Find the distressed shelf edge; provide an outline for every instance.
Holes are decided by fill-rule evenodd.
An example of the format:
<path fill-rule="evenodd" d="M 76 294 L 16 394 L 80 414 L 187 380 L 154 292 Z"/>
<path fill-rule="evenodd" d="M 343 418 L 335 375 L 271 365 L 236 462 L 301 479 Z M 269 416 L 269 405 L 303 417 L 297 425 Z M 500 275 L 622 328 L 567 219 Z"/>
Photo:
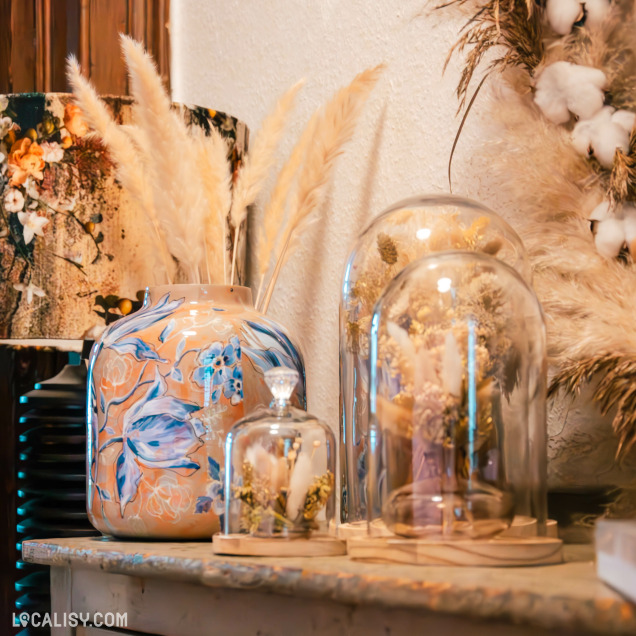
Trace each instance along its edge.
<path fill-rule="evenodd" d="M 137 577 L 168 577 L 212 587 L 235 589 L 261 589 L 268 592 L 307 598 L 327 598 L 340 603 L 450 614 L 482 620 L 496 620 L 529 625 L 538 629 L 571 630 L 574 626 L 581 633 L 611 634 L 624 636 L 636 634 L 636 607 L 599 580 L 594 570 L 594 552 L 591 546 L 564 545 L 566 560 L 562 565 L 525 569 L 507 568 L 496 568 L 480 570 L 467 568 L 466 575 L 458 568 L 407 566 L 396 564 L 375 565 L 342 557 L 307 559 L 299 558 L 229 557 L 217 556 L 212 553 L 211 542 L 139 542 L 84 538 L 80 539 L 46 539 L 29 541 L 30 555 L 25 560 L 55 566 L 97 569 Z M 462 572 L 461 578 L 452 580 L 437 573 L 445 570 Z M 546 577 L 546 585 L 526 584 L 526 571 L 531 581 Z M 580 581 L 584 591 L 572 592 L 572 580 Z M 565 581 L 554 590 L 554 581 Z"/>

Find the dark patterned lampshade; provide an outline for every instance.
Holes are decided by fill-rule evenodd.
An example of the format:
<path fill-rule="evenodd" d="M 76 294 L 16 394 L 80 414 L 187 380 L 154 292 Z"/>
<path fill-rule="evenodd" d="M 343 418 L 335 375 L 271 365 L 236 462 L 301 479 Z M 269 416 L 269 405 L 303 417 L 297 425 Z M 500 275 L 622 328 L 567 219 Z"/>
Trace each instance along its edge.
<path fill-rule="evenodd" d="M 115 180 L 114 167 L 106 151 L 97 138 L 91 135 L 71 95 L 59 93 L 0 95 L 0 339 L 57 338 L 80 339 L 93 329 L 135 309 L 140 301 L 140 292 L 153 280 L 141 248 L 147 226 L 142 211 L 135 207 Z M 187 123 L 207 129 L 216 126 L 226 138 L 234 165 L 241 159 L 246 144 L 246 127 L 236 120 L 222 113 L 198 107 L 180 108 Z M 104 99 L 118 123 L 132 123 L 132 99 L 125 97 L 108 97 Z M 243 274 L 243 261 L 239 259 L 239 279 Z"/>

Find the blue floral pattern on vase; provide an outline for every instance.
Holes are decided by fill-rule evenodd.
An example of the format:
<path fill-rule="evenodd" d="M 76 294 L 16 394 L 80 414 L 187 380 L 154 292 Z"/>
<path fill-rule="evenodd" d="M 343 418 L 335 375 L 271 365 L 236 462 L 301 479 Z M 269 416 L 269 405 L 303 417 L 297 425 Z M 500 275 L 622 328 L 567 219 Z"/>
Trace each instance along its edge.
<path fill-rule="evenodd" d="M 155 305 L 146 305 L 125 320 L 120 320 L 114 323 L 105 330 L 99 344 L 104 348 L 110 348 L 122 354 L 131 354 L 138 360 L 155 360 L 159 362 L 167 362 L 158 355 L 153 346 L 145 342 L 140 337 L 129 337 L 135 333 L 141 331 L 169 316 L 183 303 L 184 299 L 169 301 L 169 294 L 165 294 Z"/>
<path fill-rule="evenodd" d="M 109 439 L 99 451 L 114 443 L 122 443 L 122 449 L 117 459 L 117 468 L 116 472 L 118 495 L 122 515 L 127 504 L 135 497 L 142 473 L 141 466 L 170 469 L 187 475 L 200 468 L 199 464 L 189 458 L 203 443 L 201 439 L 205 432 L 201 423 L 197 418 L 192 417 L 192 413 L 200 409 L 198 405 L 181 401 L 166 394 L 167 386 L 165 380 L 156 368 L 154 381 L 145 394 L 126 411 L 123 421 L 123 436 Z"/>
<path fill-rule="evenodd" d="M 220 467 L 219 463 L 212 458 L 208 458 L 208 474 L 211 480 L 206 495 L 197 497 L 195 509 L 195 514 L 202 514 L 211 511 L 219 517 L 221 527 L 223 527 L 224 519 L 225 502 L 224 495 L 224 472 Z"/>
<path fill-rule="evenodd" d="M 111 535 L 162 538 L 205 538 L 218 530 L 223 514 L 223 449 L 225 436 L 235 421 L 244 416 L 246 390 L 250 398 L 250 407 L 269 402 L 269 392 L 263 384 L 263 371 L 272 366 L 290 366 L 300 370 L 302 381 L 295 403 L 304 405 L 304 371 L 300 354 L 279 326 L 234 297 L 218 306 L 206 299 L 189 304 L 186 285 L 183 296 L 172 291 L 158 294 L 155 302 L 146 302 L 141 310 L 112 324 L 94 346 L 89 367 L 88 440 L 88 505 L 91 522 L 101 531 Z"/>

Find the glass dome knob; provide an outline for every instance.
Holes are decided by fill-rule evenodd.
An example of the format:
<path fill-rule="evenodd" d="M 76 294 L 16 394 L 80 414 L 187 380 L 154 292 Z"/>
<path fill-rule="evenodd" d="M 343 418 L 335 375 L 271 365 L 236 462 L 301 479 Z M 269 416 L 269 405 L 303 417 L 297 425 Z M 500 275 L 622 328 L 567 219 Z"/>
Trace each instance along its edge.
<path fill-rule="evenodd" d="M 299 380 L 299 374 L 295 369 L 291 369 L 284 367 L 277 367 L 265 371 L 265 381 L 271 392 L 277 405 L 282 406 L 288 404 L 291 396 Z"/>

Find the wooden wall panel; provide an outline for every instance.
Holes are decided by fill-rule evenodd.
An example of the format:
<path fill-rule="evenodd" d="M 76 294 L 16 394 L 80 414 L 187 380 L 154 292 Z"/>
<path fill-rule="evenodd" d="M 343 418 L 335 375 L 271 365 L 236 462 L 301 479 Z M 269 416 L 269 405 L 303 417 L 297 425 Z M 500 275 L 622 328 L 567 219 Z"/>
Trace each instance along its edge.
<path fill-rule="evenodd" d="M 11 86 L 10 75 L 10 63 L 9 65 L 11 46 L 11 4 L 10 0 L 0 0 L 0 87 Z"/>
<path fill-rule="evenodd" d="M 80 6 L 78 0 L 51 0 L 51 10 L 50 21 L 51 25 L 50 68 L 50 90 L 68 91 L 69 89 L 66 79 L 65 66 L 66 57 L 71 53 L 77 56 L 79 51 Z"/>
<path fill-rule="evenodd" d="M 99 93 L 105 94 L 122 95 L 127 94 L 127 78 L 124 64 L 122 60 L 117 34 L 121 32 L 127 32 L 128 12 L 128 0 L 110 0 L 106 3 L 101 0 L 91 0 L 89 7 L 90 24 L 89 29 L 89 36 L 90 64 L 88 73 Z"/>
<path fill-rule="evenodd" d="M 11 6 L 10 24 L 11 34 L 10 38 L 11 42 L 10 55 L 7 61 L 9 68 L 10 87 L 12 92 L 30 92 L 36 89 L 36 37 L 35 4 L 32 0 L 10 0 Z"/>
<path fill-rule="evenodd" d="M 169 84 L 169 35 L 168 30 L 169 0 L 0 0 L 0 93 L 68 91 L 65 73 L 65 61 L 68 54 L 76 54 L 86 74 L 90 76 L 102 94 L 127 95 L 127 80 L 124 66 L 120 55 L 118 34 L 123 31 L 143 42 L 155 59 L 165 81 Z"/>

